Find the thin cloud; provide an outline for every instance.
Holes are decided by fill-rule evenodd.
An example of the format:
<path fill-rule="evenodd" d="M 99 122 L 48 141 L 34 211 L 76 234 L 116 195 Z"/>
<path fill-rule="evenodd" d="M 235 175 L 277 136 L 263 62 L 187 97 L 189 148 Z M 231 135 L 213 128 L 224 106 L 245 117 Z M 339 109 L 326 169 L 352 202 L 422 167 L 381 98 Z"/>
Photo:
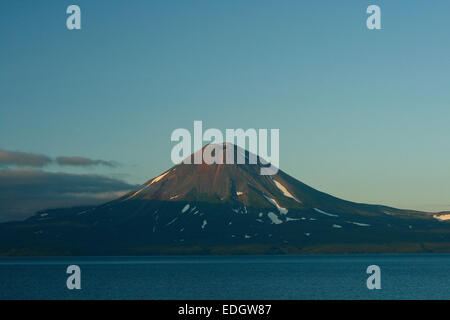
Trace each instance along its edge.
<path fill-rule="evenodd" d="M 94 160 L 87 158 L 75 156 L 71 157 L 60 157 L 56 158 L 56 163 L 62 166 L 94 166 L 101 165 L 109 167 L 117 167 L 117 163 L 116 163 L 112 161 L 98 160 Z"/>
<path fill-rule="evenodd" d="M 6 169 L 0 171 L 0 222 L 15 220 L 20 220 L 28 217 L 40 210 L 62 207 L 70 207 L 88 205 L 95 205 L 115 199 L 128 192 L 137 188 L 137 185 L 131 185 L 121 180 L 100 175 L 88 174 L 83 175 L 79 174 L 59 173 L 50 172 L 34 169 Z"/>
<path fill-rule="evenodd" d="M 0 165 L 13 165 L 21 167 L 27 166 L 32 167 L 42 167 L 51 163 L 52 163 L 52 159 L 49 157 L 44 155 L 17 151 L 7 151 L 0 148 Z"/>
<path fill-rule="evenodd" d="M 117 162 L 98 159 L 96 160 L 78 156 L 61 156 L 54 159 L 45 155 L 25 152 L 17 151 L 11 151 L 0 149 L 0 167 L 9 166 L 24 167 L 41 168 L 48 165 L 55 164 L 62 166 L 76 166 L 80 167 L 103 166 L 114 168 L 118 166 Z"/>

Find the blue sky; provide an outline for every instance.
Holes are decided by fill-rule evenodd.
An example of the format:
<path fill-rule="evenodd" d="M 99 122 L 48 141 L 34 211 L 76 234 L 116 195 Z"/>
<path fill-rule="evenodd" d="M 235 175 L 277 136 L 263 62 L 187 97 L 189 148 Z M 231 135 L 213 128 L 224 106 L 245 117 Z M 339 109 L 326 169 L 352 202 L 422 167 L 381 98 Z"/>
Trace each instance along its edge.
<path fill-rule="evenodd" d="M 77 156 L 119 162 L 119 167 L 64 168 L 65 172 L 102 174 L 123 179 L 132 184 L 141 183 L 172 166 L 170 134 L 176 128 L 192 129 L 194 120 L 202 120 L 206 128 L 280 128 L 280 169 L 317 189 L 349 200 L 425 210 L 450 210 L 450 144 L 448 124 L 450 119 L 450 24 L 448 17 L 450 2 L 446 1 L 260 1 L 250 0 L 226 1 L 7 1 L 0 2 L 0 149 L 46 154 L 50 157 Z M 82 30 L 70 31 L 65 28 L 66 9 L 69 4 L 78 4 L 82 11 Z M 382 13 L 382 30 L 370 31 L 366 28 L 366 7 L 371 4 L 380 5 Z M 61 167 L 49 166 L 47 171 L 61 171 Z"/>

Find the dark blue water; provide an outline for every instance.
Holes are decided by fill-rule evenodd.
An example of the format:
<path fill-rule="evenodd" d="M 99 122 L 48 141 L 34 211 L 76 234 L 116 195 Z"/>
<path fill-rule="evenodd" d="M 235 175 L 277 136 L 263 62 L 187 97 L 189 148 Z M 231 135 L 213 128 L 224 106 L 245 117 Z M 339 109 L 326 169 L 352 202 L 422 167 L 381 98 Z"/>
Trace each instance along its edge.
<path fill-rule="evenodd" d="M 328 255 L 306 256 L 256 256 L 196 257 L 76 257 L 40 258 L 0 258 L 0 299 L 450 299 L 450 254 L 433 255 L 423 254 L 421 255 Z M 73 264 L 79 265 L 81 269 L 81 290 L 68 290 L 66 286 L 66 267 Z M 381 290 L 369 290 L 366 285 L 367 275 L 367 266 L 376 264 L 381 268 Z"/>

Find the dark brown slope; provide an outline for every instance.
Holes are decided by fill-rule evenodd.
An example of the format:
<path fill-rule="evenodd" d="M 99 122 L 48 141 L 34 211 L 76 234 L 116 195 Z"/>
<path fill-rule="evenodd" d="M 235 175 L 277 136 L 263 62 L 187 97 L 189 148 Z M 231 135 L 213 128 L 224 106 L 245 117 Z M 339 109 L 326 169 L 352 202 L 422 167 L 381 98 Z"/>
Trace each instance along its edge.
<path fill-rule="evenodd" d="M 402 210 L 380 205 L 372 205 L 356 203 L 337 198 L 312 188 L 280 170 L 273 176 L 260 175 L 260 170 L 264 165 L 258 156 L 256 164 L 247 164 L 251 153 L 234 145 L 235 163 L 239 153 L 245 153 L 246 164 L 181 164 L 175 166 L 158 176 L 146 182 L 141 188 L 122 197 L 119 201 L 151 200 L 184 202 L 185 201 L 193 201 L 228 204 L 259 208 L 271 208 L 279 211 L 284 209 L 289 210 L 304 210 L 316 208 L 325 211 L 376 216 L 393 215 L 428 219 L 432 218 L 432 214 L 410 210 Z M 224 143 L 223 148 L 223 163 L 225 160 L 227 151 Z M 194 155 L 191 155 L 191 163 L 193 163 Z"/>

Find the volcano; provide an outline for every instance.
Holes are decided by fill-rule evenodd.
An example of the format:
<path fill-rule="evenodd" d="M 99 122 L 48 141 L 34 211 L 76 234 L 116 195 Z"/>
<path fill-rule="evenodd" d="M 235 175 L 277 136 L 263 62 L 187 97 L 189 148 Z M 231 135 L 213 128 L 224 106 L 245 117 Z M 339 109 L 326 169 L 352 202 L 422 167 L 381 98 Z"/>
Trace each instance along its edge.
<path fill-rule="evenodd" d="M 115 200 L 99 206 L 56 209 L 42 211 L 24 221 L 0 224 L 0 255 L 121 255 L 186 254 L 286 254 L 319 253 L 380 253 L 403 252 L 450 252 L 450 224 L 447 220 L 448 213 L 435 214 L 394 208 L 386 206 L 356 203 L 337 198 L 310 187 L 280 170 L 272 176 L 261 175 L 259 170 L 267 164 L 264 160 L 232 144 L 235 160 L 240 156 L 247 160 L 254 156 L 256 160 L 255 164 L 234 162 L 234 164 L 179 164 L 145 183 L 139 188 Z M 230 144 L 222 144 L 224 160 Z"/>

